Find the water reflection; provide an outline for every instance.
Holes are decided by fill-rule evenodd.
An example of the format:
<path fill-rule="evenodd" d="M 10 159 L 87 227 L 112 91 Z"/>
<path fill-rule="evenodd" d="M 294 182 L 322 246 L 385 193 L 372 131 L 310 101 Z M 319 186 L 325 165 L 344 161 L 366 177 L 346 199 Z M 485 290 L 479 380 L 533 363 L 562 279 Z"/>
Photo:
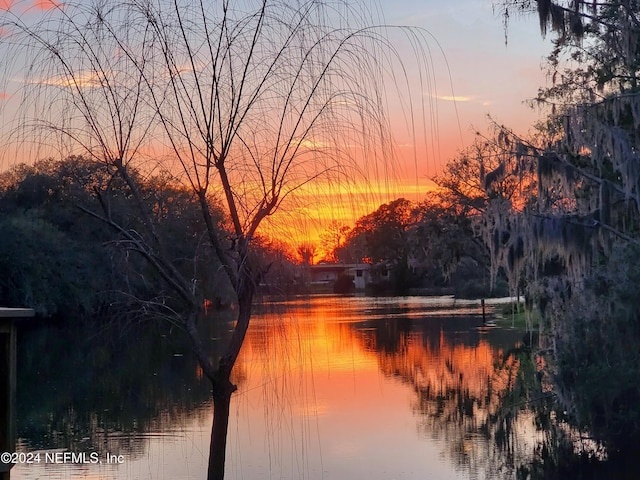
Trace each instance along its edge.
<path fill-rule="evenodd" d="M 258 308 L 234 373 L 239 389 L 233 399 L 228 442 L 227 478 L 368 478 L 372 480 L 394 478 L 506 478 L 526 471 L 544 440 L 539 419 L 529 407 L 533 394 L 527 386 L 536 371 L 529 354 L 517 349 L 522 332 L 498 329 L 482 330 L 479 302 L 455 302 L 450 298 L 426 298 L 316 297 L 283 303 L 267 303 Z M 59 449 L 121 453 L 126 457 L 125 465 L 15 467 L 13 478 L 204 478 L 211 420 L 209 389 L 187 347 L 170 335 L 136 333 L 136 337 L 120 343 L 114 340 L 83 343 L 82 338 L 55 338 L 43 330 L 30 333 L 21 355 L 18 422 L 21 450 L 28 451 Z"/>
<path fill-rule="evenodd" d="M 196 422 L 207 423 L 210 410 L 201 408 L 210 398 L 209 385 L 198 373 L 199 369 L 187 346 L 179 336 L 173 336 L 149 323 L 122 331 L 95 325 L 91 328 L 79 324 L 75 327 L 39 326 L 35 324 L 20 332 L 18 367 L 19 373 L 17 397 L 18 452 L 43 452 L 42 461 L 38 464 L 15 466 L 11 478 L 91 478 L 123 478 L 117 466 L 44 464 L 44 454 L 48 452 L 97 452 L 101 462 L 107 454 L 125 456 L 128 466 L 139 460 L 146 460 L 151 444 L 161 438 L 166 439 L 183 434 L 181 426 Z"/>
<path fill-rule="evenodd" d="M 507 472 L 513 474 L 518 464 L 529 461 L 529 451 L 539 441 L 535 429 L 529 431 L 530 417 L 524 413 L 516 423 L 514 414 L 501 428 L 498 418 L 521 372 L 518 356 L 508 351 L 518 344 L 523 332 L 478 329 L 482 323 L 478 302 L 455 303 L 449 298 L 355 299 L 324 298 L 287 304 L 285 310 L 263 313 L 250 331 L 242 359 L 252 373 L 246 384 L 261 391 L 261 398 L 250 400 L 254 411 L 263 412 L 265 427 L 259 431 L 268 441 L 265 455 L 272 459 L 271 444 L 280 446 L 276 475 L 295 479 L 306 471 L 289 471 L 281 465 L 294 461 L 296 446 L 291 439 L 307 434 L 319 439 L 315 456 L 308 453 L 307 466 L 316 472 L 320 464 L 339 479 L 351 474 L 375 478 L 420 478 L 437 470 L 439 478 L 467 478 L 478 475 L 500 478 Z M 258 415 L 245 423 L 239 419 L 238 438 L 248 434 L 250 422 L 254 431 L 262 418 Z M 313 414 L 313 422 L 306 425 L 302 411 Z M 254 476 L 274 469 L 269 463 L 269 470 L 250 470 Z M 281 404 L 293 407 L 282 417 Z M 279 431 L 275 428 L 293 420 L 300 424 L 289 423 Z"/>

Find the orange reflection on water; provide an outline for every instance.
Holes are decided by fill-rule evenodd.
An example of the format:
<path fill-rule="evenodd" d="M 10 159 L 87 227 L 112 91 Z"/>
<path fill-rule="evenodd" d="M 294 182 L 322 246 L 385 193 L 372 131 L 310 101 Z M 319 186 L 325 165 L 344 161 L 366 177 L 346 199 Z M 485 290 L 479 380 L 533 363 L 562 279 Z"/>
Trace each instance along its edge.
<path fill-rule="evenodd" d="M 360 378 L 366 372 L 378 372 L 385 376 L 400 378 L 419 390 L 428 390 L 435 395 L 443 395 L 454 389 L 460 390 L 477 399 L 489 398 L 492 393 L 510 390 L 518 370 L 518 361 L 513 357 L 503 358 L 504 351 L 493 346 L 484 338 L 473 344 L 448 339 L 443 328 L 435 339 L 419 329 L 408 332 L 389 327 L 390 321 L 370 322 L 364 327 L 358 313 L 343 309 L 331 298 L 324 304 L 320 299 L 311 305 L 303 303 L 289 306 L 285 311 L 268 313 L 257 316 L 249 330 L 239 363 L 264 376 L 280 377 L 286 372 L 296 372 L 300 375 L 313 374 L 316 382 L 322 375 L 331 376 L 341 371 Z"/>
<path fill-rule="evenodd" d="M 489 406 L 490 410 L 494 410 L 499 397 L 491 394 L 511 389 L 518 370 L 518 361 L 511 356 L 501 363 L 501 369 L 496 369 L 497 360 L 503 356 L 503 351 L 492 346 L 483 338 L 477 344 L 472 346 L 461 343 L 453 343 L 447 340 L 441 330 L 437 344 L 427 342 L 422 333 L 413 333 L 404 340 L 402 351 L 378 353 L 380 368 L 387 375 L 399 376 L 419 391 L 428 392 L 430 396 L 443 397 L 454 391 L 464 392 L 468 396 L 479 400 L 490 399 L 493 405 Z"/>
<path fill-rule="evenodd" d="M 288 371 L 311 372 L 315 374 L 343 371 L 358 372 L 377 369 L 376 355 L 366 349 L 356 341 L 355 331 L 346 324 L 336 320 L 339 314 L 333 303 L 324 305 L 316 303 L 312 308 L 303 304 L 281 313 L 270 313 L 261 315 L 254 320 L 249 330 L 240 358 L 241 363 L 256 365 L 275 371 Z"/>
<path fill-rule="evenodd" d="M 464 335 L 454 332 L 446 319 L 418 315 L 403 303 L 396 305 L 411 315 L 379 313 L 378 307 L 362 299 L 328 297 L 285 304 L 281 311 L 257 314 L 253 319 L 238 363 L 245 377 L 234 400 L 237 410 L 231 428 L 230 468 L 247 470 L 247 451 L 252 450 L 250 475 L 259 476 L 267 472 L 287 478 L 301 478 L 316 469 L 329 472 L 329 478 L 391 478 L 402 471 L 427 472 L 435 478 L 460 478 L 453 460 L 444 461 L 441 453 L 467 434 L 459 426 L 447 427 L 447 422 L 460 416 L 460 404 L 469 398 L 469 413 L 480 424 L 499 407 L 502 389 L 509 389 L 518 370 L 517 362 L 503 358 L 503 350 L 494 346 L 469 325 Z M 460 451 L 488 451 L 466 441 Z M 438 419 L 435 424 L 426 425 L 422 418 Z M 428 428 L 435 434 L 425 436 L 422 428 Z M 438 436 L 444 428 L 448 433 Z"/>

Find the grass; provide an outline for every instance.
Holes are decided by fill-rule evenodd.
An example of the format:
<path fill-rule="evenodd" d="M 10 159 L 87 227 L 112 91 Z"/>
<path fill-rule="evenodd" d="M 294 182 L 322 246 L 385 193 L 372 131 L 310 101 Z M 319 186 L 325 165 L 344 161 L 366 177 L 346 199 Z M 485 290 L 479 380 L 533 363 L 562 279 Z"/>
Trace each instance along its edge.
<path fill-rule="evenodd" d="M 526 330 L 527 328 L 526 314 L 525 309 L 524 302 L 506 304 L 496 307 L 495 316 L 497 325 L 505 328 L 512 327 Z M 539 323 L 539 315 L 537 311 L 530 312 L 532 323 L 532 328 L 537 330 Z"/>

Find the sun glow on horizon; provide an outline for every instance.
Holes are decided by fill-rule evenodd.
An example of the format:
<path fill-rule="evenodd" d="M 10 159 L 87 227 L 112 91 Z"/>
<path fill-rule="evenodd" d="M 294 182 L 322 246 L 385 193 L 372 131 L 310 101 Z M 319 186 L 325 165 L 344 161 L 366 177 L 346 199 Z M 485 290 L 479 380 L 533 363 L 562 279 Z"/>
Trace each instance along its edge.
<path fill-rule="evenodd" d="M 320 248 L 320 237 L 332 221 L 351 228 L 360 217 L 371 213 L 383 204 L 388 203 L 399 198 L 405 198 L 410 201 L 419 202 L 430 192 L 437 190 L 438 186 L 428 180 L 418 182 L 414 180 L 390 182 L 386 184 L 346 183 L 329 184 L 320 182 L 312 185 L 305 185 L 291 195 L 291 199 L 277 212 L 266 221 L 259 231 L 268 237 L 284 241 L 294 249 L 299 245 L 310 243 Z"/>
<path fill-rule="evenodd" d="M 293 190 L 289 193 L 283 188 L 281 208 L 264 221 L 258 233 L 289 243 L 293 247 L 304 242 L 319 243 L 320 235 L 332 220 L 351 227 L 359 217 L 372 212 L 382 204 L 402 197 L 418 202 L 435 187 L 429 179 L 440 173 L 445 163 L 472 141 L 475 130 L 467 127 L 473 119 L 488 113 L 485 107 L 505 97 L 505 89 L 520 86 L 519 82 L 494 79 L 495 57 L 503 54 L 482 38 L 473 44 L 456 45 L 467 33 L 457 34 L 453 41 L 447 37 L 458 17 L 449 18 L 449 9 L 434 8 L 429 14 L 441 19 L 431 25 L 433 33 L 420 24 L 421 34 L 413 37 L 391 27 L 389 41 L 400 54 L 419 46 L 409 39 L 421 37 L 427 50 L 395 70 L 391 68 L 373 83 L 390 86 L 380 90 L 380 96 L 360 104 L 359 97 L 345 95 L 339 82 L 332 84 L 332 94 L 321 109 L 334 111 L 331 120 L 342 119 L 343 123 L 318 123 L 325 128 L 298 131 L 282 136 L 273 128 L 270 109 L 259 108 L 241 139 L 254 141 L 251 159 L 241 159 L 232 174 L 237 197 L 245 200 L 244 210 L 253 213 L 264 198 L 264 184 L 269 185 L 278 163 L 300 162 L 286 179 Z M 67 91 L 69 86 L 86 91 L 89 99 L 95 101 L 95 125 L 104 126 L 105 150 L 115 147 L 108 131 L 111 110 L 102 110 L 100 91 L 104 77 L 128 86 L 137 84 L 134 75 L 131 85 L 126 62 L 119 63 L 122 53 L 117 46 L 104 44 L 107 62 L 98 74 L 85 71 L 87 65 L 80 65 L 69 78 L 54 69 L 41 68 L 40 64 L 21 66 L 21 56 L 7 62 L 6 70 L 14 69 L 17 75 L 7 73 L 1 94 L 3 151 L 0 155 L 0 171 L 22 162 L 29 164 L 43 158 L 61 158 L 78 153 L 78 148 L 52 131 L 60 130 L 59 125 L 80 119 L 77 129 L 84 145 L 99 160 L 102 153 L 89 138 L 93 131 L 85 127 L 82 115 L 68 118 L 56 111 L 58 99 L 43 95 L 43 107 L 31 117 L 20 108 L 30 105 L 31 100 L 21 100 L 19 93 L 29 83 L 53 87 L 46 91 Z M 143 130 L 138 136 L 132 135 L 130 164 L 150 175 L 161 170 L 171 171 L 185 186 L 193 172 L 183 172 L 170 143 L 154 131 Z M 46 11 L 58 8 L 63 15 L 71 5 L 53 0 L 0 0 L 0 10 L 29 10 L 33 17 L 47 17 Z M 399 24 L 396 18 L 421 18 L 413 5 L 400 3 L 388 12 L 391 24 Z M 42 133 L 26 132 L 18 123 L 42 121 L 38 113 L 52 114 L 47 124 L 54 127 Z M 183 64 L 180 57 L 174 73 L 179 76 L 201 70 L 205 75 L 208 63 Z M 325 180 L 319 172 L 333 168 L 336 172 L 333 181 Z M 380 125 L 361 119 L 369 107 Z M 211 188 L 211 193 L 224 198 L 222 190 L 216 182 Z M 358 171 L 356 178 L 345 164 L 350 161 Z M 189 159 L 194 170 L 201 168 L 198 159 Z M 526 78 L 534 77 L 535 67 L 526 72 Z M 265 168 L 266 157 L 276 161 Z M 367 81 L 371 76 L 362 75 L 357 81 Z M 56 13 L 48 18 L 52 22 L 61 15 Z M 287 150 L 297 150 L 288 157 Z"/>

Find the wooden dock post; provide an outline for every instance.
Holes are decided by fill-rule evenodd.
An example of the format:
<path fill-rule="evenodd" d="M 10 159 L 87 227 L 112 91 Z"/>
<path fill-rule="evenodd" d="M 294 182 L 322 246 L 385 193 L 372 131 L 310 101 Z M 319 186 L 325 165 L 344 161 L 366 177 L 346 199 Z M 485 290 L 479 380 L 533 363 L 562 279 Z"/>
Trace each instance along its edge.
<path fill-rule="evenodd" d="M 15 321 L 21 318 L 34 317 L 34 309 L 24 308 L 8 308 L 0 307 L 0 452 L 14 452 L 16 439 L 15 403 L 16 393 L 16 376 L 17 372 L 16 361 L 17 338 Z M 0 480 L 9 480 L 12 465 L 0 462 Z"/>

